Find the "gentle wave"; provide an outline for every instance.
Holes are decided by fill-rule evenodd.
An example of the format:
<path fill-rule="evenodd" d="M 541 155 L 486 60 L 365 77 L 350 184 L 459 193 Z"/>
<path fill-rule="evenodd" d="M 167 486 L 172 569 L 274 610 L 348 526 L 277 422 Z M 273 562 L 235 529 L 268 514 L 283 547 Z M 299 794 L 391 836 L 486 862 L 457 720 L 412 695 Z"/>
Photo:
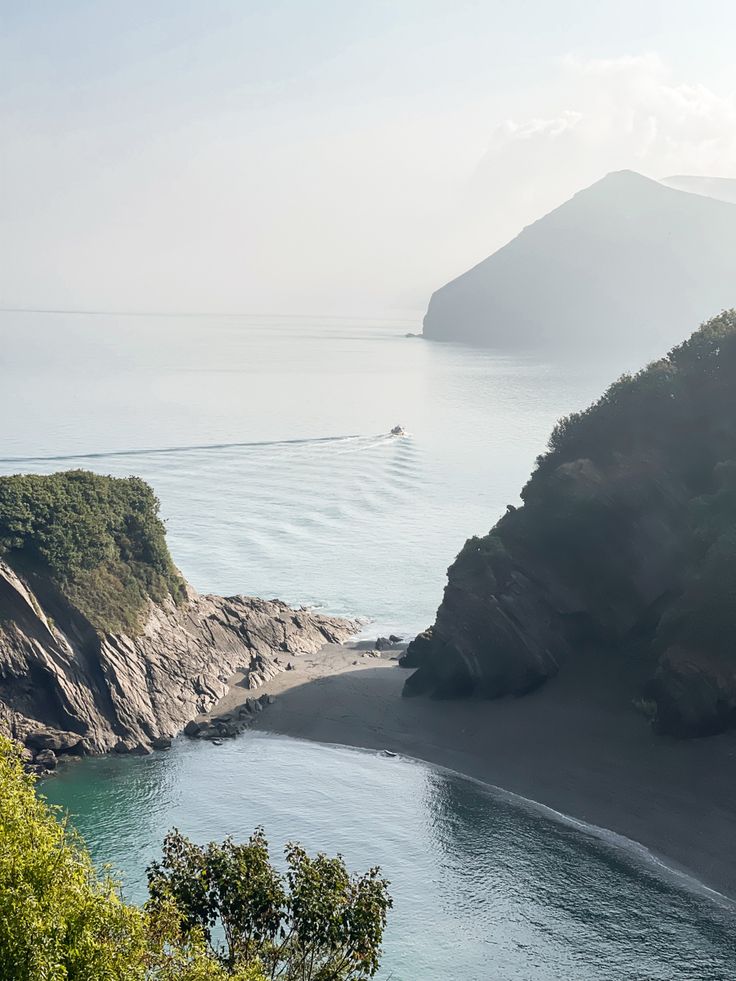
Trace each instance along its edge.
<path fill-rule="evenodd" d="M 388 434 L 380 434 L 373 436 L 352 435 L 329 437 L 320 437 L 264 441 L 246 441 L 210 444 L 202 444 L 152 448 L 131 449 L 85 453 L 73 453 L 54 455 L 0 457 L 0 464 L 59 462 L 77 460 L 85 460 L 159 455 L 246 448 L 251 448 L 355 443 L 359 441 L 365 441 L 365 449 L 372 448 L 395 438 Z"/>

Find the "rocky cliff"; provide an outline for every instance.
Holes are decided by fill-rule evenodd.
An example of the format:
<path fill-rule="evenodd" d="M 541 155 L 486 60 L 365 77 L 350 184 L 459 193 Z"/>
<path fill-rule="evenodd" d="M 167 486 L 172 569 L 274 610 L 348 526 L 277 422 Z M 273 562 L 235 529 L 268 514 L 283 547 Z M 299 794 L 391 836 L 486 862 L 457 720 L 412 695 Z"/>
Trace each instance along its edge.
<path fill-rule="evenodd" d="M 50 750 L 55 753 L 147 752 L 173 738 L 193 717 L 210 708 L 227 689 L 226 679 L 237 671 L 245 672 L 247 686 L 254 689 L 285 667 L 289 659 L 315 650 L 326 643 L 344 641 L 354 630 L 354 624 L 304 610 L 295 610 L 282 603 L 243 597 L 200 596 L 190 589 L 185 601 L 177 604 L 172 599 L 150 604 L 143 628 L 136 636 L 98 632 L 51 584 L 23 577 L 5 562 L 0 562 L 0 716 L 9 732 L 36 753 Z"/>
<path fill-rule="evenodd" d="M 627 366 L 632 355 L 641 360 L 654 357 L 684 336 L 702 318 L 736 304 L 734 260 L 736 253 L 736 205 L 665 186 L 629 170 L 610 174 L 523 230 L 516 238 L 471 269 L 440 288 L 432 295 L 424 321 L 424 336 L 433 340 L 459 341 L 511 351 L 586 352 L 605 350 Z"/>
<path fill-rule="evenodd" d="M 405 694 L 431 693 L 434 697 L 523 695 L 563 671 L 572 651 L 596 650 L 615 660 L 628 698 L 650 715 L 659 729 L 684 736 L 711 733 L 736 725 L 736 329 L 736 314 L 732 311 L 713 320 L 665 358 L 633 377 L 623 377 L 590 409 L 561 420 L 522 495 L 523 507 L 511 508 L 486 537 L 469 539 L 449 570 L 447 586 L 434 625 L 410 645 L 403 665 L 419 669 L 406 681 Z"/>
<path fill-rule="evenodd" d="M 27 745 L 27 761 L 50 767 L 58 753 L 146 752 L 167 742 L 198 714 L 209 709 L 225 691 L 227 678 L 242 671 L 247 688 L 255 688 L 287 665 L 289 658 L 347 638 L 357 628 L 355 623 L 257 599 L 198 595 L 184 582 L 171 561 L 152 489 L 137 478 L 115 479 L 78 470 L 46 476 L 0 477 L 0 721 L 11 735 Z"/>

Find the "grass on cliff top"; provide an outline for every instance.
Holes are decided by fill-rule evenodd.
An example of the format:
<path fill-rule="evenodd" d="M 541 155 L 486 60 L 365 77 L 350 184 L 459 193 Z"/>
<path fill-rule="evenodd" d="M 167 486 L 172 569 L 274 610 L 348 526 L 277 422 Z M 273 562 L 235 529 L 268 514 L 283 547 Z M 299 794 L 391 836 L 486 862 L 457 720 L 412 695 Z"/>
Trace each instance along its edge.
<path fill-rule="evenodd" d="M 78 470 L 46 475 L 17 475 L 0 478 L 0 554 L 9 562 L 47 574 L 63 594 L 99 631 L 135 634 L 141 629 L 149 599 L 159 602 L 171 595 L 178 603 L 185 599 L 185 587 L 173 564 L 165 540 L 165 528 L 159 516 L 159 503 L 151 488 L 138 477 L 115 478 Z"/>

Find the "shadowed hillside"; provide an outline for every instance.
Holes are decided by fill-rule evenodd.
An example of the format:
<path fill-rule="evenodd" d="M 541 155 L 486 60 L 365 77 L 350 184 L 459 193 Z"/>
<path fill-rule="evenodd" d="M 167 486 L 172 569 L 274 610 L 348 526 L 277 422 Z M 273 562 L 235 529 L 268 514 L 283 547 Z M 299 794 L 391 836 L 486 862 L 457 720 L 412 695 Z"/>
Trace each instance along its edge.
<path fill-rule="evenodd" d="M 434 293 L 424 320 L 424 336 L 430 339 L 467 342 L 508 350 L 572 350 L 583 354 L 608 349 L 619 353 L 634 352 L 639 360 L 651 357 L 680 338 L 705 315 L 713 315 L 736 304 L 736 205 L 673 189 L 627 170 L 610 174 L 524 230 L 505 247 Z"/>
<path fill-rule="evenodd" d="M 406 683 L 405 694 L 429 692 L 437 696 L 525 694 L 563 670 L 571 650 L 594 649 L 615 658 L 624 687 L 662 730 L 684 735 L 711 733 L 736 725 L 736 425 L 736 311 L 714 318 L 667 356 L 633 377 L 624 376 L 591 408 L 561 420 L 551 436 L 549 447 L 522 493 L 523 507 L 510 510 L 486 537 L 469 539 L 449 570 L 447 587 L 433 627 L 411 644 L 404 663 L 420 668 Z"/>

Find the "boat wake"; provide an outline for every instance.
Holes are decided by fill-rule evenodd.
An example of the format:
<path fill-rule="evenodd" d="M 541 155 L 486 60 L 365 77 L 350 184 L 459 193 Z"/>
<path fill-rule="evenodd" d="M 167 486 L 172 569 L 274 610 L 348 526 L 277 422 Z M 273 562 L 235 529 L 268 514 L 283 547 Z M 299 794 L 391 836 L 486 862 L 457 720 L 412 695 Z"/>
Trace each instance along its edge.
<path fill-rule="evenodd" d="M 100 460 L 127 457 L 138 457 L 240 449 L 308 446 L 313 445 L 340 444 L 357 449 L 372 448 L 392 439 L 391 433 L 371 436 L 352 435 L 278 440 L 244 441 L 116 450 L 85 453 L 72 453 L 49 455 L 19 456 L 0 457 L 0 464 L 40 464 L 48 462 L 64 462 L 86 460 Z"/>

